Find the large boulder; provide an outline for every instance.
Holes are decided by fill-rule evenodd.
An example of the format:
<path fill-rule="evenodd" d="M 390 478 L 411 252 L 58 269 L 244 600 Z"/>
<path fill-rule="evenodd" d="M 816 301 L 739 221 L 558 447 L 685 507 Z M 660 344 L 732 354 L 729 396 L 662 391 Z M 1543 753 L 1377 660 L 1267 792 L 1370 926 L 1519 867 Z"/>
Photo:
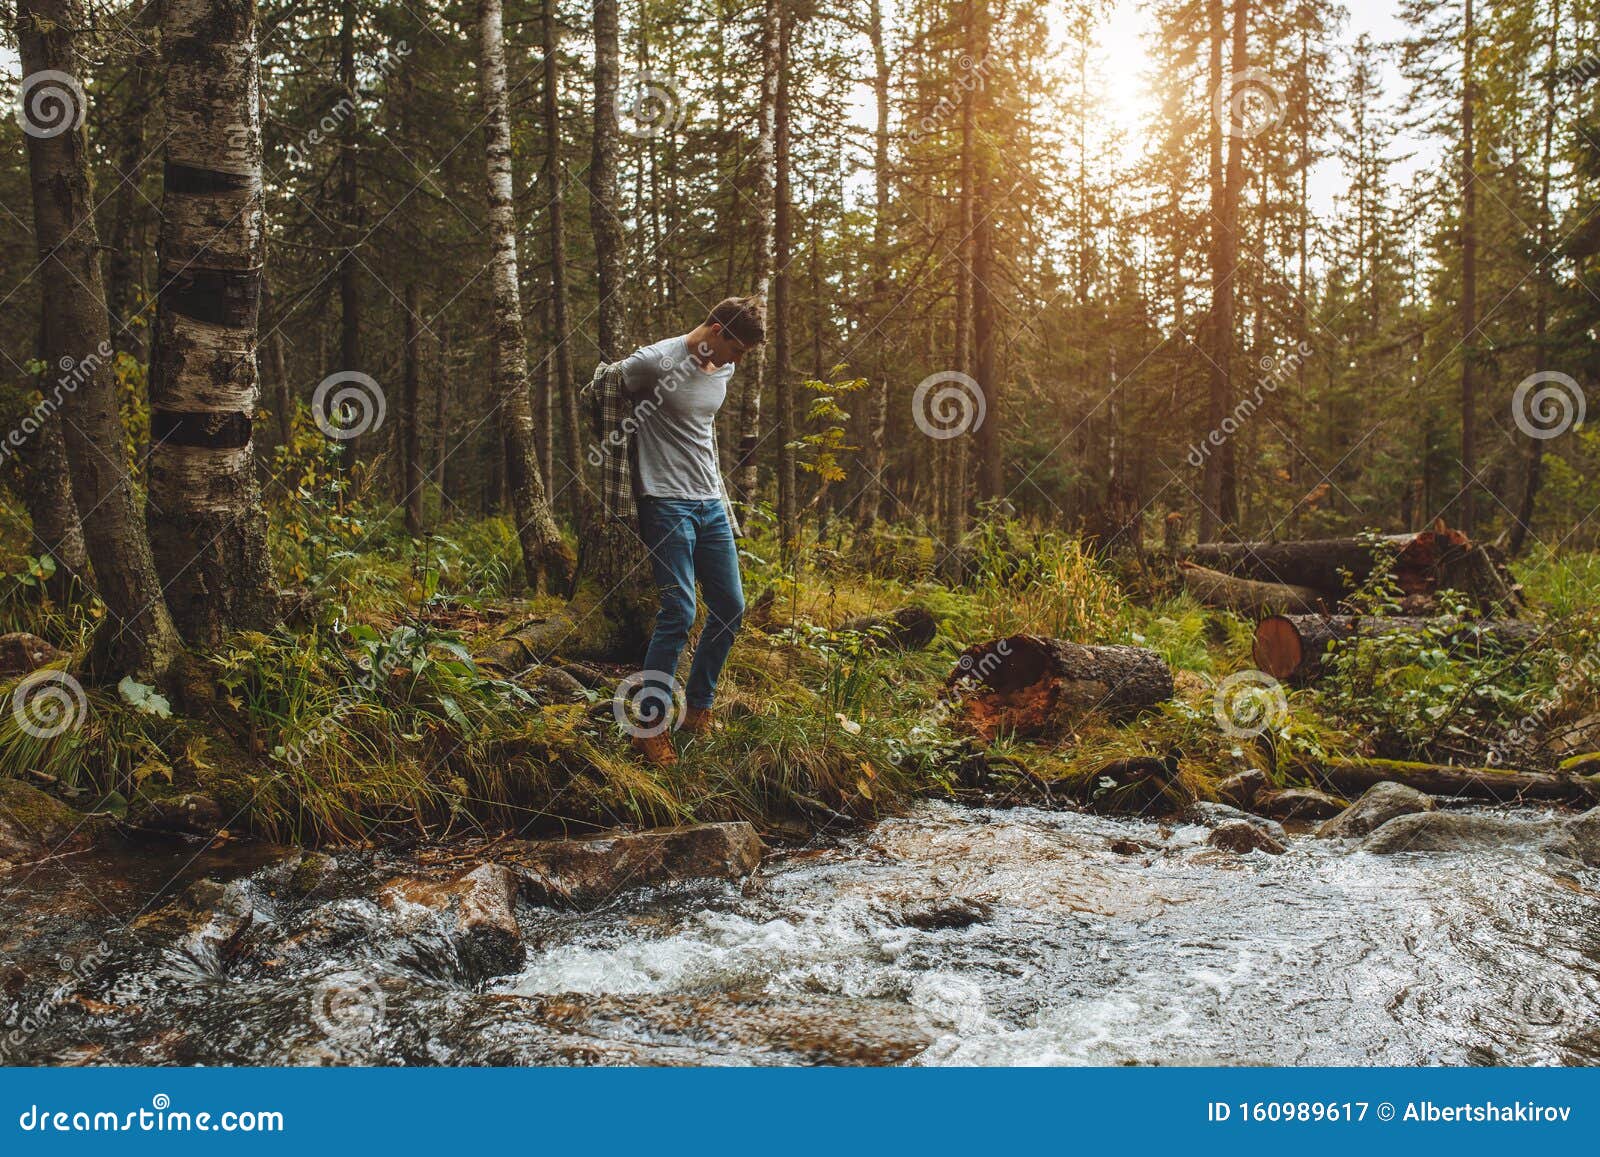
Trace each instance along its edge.
<path fill-rule="evenodd" d="M 753 872 L 760 864 L 763 846 L 753 827 L 745 822 L 728 822 L 605 834 L 570 840 L 519 841 L 499 846 L 496 859 L 514 868 L 520 877 L 523 894 L 537 903 L 593 907 L 625 889 L 699 878 L 739 879 Z"/>
<path fill-rule="evenodd" d="M 56 851 L 77 849 L 90 841 L 85 828 L 85 817 L 47 793 L 13 778 L 0 777 L 0 872 L 16 863 L 40 859 Z"/>
<path fill-rule="evenodd" d="M 1343 811 L 1346 806 L 1345 802 L 1324 792 L 1309 788 L 1292 788 L 1262 793 L 1255 799 L 1255 810 L 1273 819 L 1295 821 L 1312 821 L 1329 819 Z"/>
<path fill-rule="evenodd" d="M 450 926 L 450 937 L 464 972 L 474 980 L 511 973 L 522 965 L 524 946 L 515 911 L 520 881 L 518 874 L 503 865 L 485 863 L 468 871 L 440 879 L 406 878 L 390 882 L 380 896 L 387 906 L 398 907 L 403 903 L 418 905 L 442 917 Z"/>
<path fill-rule="evenodd" d="M 1575 857 L 1590 867 L 1600 867 L 1600 807 L 1596 807 L 1568 821 L 1565 826 L 1565 833 L 1570 840 Z"/>
<path fill-rule="evenodd" d="M 1437 805 L 1433 797 L 1397 782 L 1387 781 L 1373 786 L 1345 811 L 1320 825 L 1315 834 L 1321 838 L 1355 838 L 1367 835 L 1397 816 L 1434 811 Z"/>
<path fill-rule="evenodd" d="M 1534 847 L 1573 857 L 1575 842 L 1560 819 L 1547 816 L 1521 817 L 1489 812 L 1427 811 L 1394 817 L 1371 833 L 1361 845 L 1362 850 L 1374 853 L 1489 851 Z"/>

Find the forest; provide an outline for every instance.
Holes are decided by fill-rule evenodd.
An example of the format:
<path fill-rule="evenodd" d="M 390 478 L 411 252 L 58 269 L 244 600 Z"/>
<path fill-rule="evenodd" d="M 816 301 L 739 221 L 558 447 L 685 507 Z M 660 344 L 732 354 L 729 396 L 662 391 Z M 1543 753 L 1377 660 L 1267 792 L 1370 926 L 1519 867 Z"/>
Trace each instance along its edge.
<path fill-rule="evenodd" d="M 1192 827 L 1206 856 L 1258 860 L 1341 839 L 1378 854 L 1525 844 L 1590 873 L 1599 863 L 1600 661 L 1600 436 L 1586 421 L 1600 345 L 1600 7 L 1587 0 L 831 0 L 0 0 L 0 418 L 0 876 L 20 930 L 55 904 L 56 870 L 128 876 L 148 893 L 106 912 L 121 931 L 204 946 L 216 969 L 316 968 L 263 930 L 261 890 L 311 901 L 373 892 L 379 867 L 408 874 L 388 892 L 435 912 L 465 984 L 514 973 L 535 950 L 526 905 L 600 911 L 628 883 L 810 870 L 804 856 L 916 824 L 1034 809 L 1091 825 L 1094 854 L 1133 864 Z M 614 516 L 606 490 L 613 437 L 594 400 L 607 368 L 652 342 L 696 332 L 727 297 L 759 301 L 765 338 L 738 350 L 712 441 L 733 512 L 744 607 L 707 730 L 688 729 L 679 671 L 663 698 L 641 680 L 663 580 L 636 525 Z M 70 1013 L 55 1004 L 26 1056 L 138 1063 L 308 1063 L 301 1042 L 166 1044 L 98 971 Z M 330 1056 L 429 1063 L 395 1014 L 399 988 L 365 974 L 318 991 Z M 1333 1063 L 1484 1063 L 1474 1046 L 1508 1060 L 1600 1061 L 1592 1024 L 1574 1037 L 1333 1056 Z M 447 1063 L 659 1060 L 660 1026 L 617 1056 L 461 1036 Z M 899 896 L 895 927 L 941 930 L 987 924 L 998 899 Z M 867 1061 L 976 1057 L 935 1021 L 884 1028 Z M 210 1027 L 257 1015 L 243 998 L 177 1016 Z M 762 1006 L 779 1037 L 821 1012 Z M 1256 1056 L 1232 1039 L 1208 1043 L 1194 1064 Z M 189 885 L 198 864 L 254 882 Z M 863 1060 L 837 1041 L 796 1061 Z M 1592 973 L 1551 981 L 1593 1003 Z M 703 602 L 690 642 L 716 634 Z"/>

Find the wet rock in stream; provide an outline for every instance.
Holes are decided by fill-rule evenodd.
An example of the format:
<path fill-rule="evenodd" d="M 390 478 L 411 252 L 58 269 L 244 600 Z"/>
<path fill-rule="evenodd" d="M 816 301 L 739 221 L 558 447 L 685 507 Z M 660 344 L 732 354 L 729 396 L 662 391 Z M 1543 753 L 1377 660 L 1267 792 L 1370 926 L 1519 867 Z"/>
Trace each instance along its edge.
<path fill-rule="evenodd" d="M 383 902 L 392 907 L 414 905 L 444 918 L 450 926 L 450 937 L 466 976 L 474 981 L 514 971 L 522 962 L 524 949 L 515 909 L 519 886 L 519 875 L 503 865 L 485 864 L 444 880 L 404 879 L 392 882 L 384 889 Z"/>
<path fill-rule="evenodd" d="M 1356 838 L 1367 835 L 1398 816 L 1434 811 L 1437 805 L 1433 797 L 1397 782 L 1384 782 L 1373 786 L 1345 811 L 1321 824 L 1315 834 L 1320 838 Z"/>

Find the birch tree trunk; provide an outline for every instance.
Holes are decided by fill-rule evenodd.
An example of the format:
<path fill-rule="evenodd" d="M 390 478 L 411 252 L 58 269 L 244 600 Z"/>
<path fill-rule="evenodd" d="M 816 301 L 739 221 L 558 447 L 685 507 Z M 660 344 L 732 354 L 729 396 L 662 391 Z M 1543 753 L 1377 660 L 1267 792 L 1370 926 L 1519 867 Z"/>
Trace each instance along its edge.
<path fill-rule="evenodd" d="M 510 134 L 501 0 L 479 0 L 479 79 L 486 135 L 486 163 L 493 278 L 495 405 L 503 437 L 505 467 L 529 586 L 564 592 L 570 587 L 573 560 L 555 523 L 537 465 L 535 431 L 527 384 L 527 355 L 521 315 Z"/>
<path fill-rule="evenodd" d="M 70 87 L 49 91 L 36 88 L 24 115 L 35 127 L 26 135 L 43 311 L 43 351 L 46 363 L 63 376 L 46 391 L 44 402 L 53 407 L 43 420 L 58 427 L 67 450 L 74 500 L 79 511 L 98 594 L 110 616 L 96 643 L 97 656 L 112 673 L 130 673 L 145 679 L 163 677 L 181 648 L 161 590 L 149 542 L 139 518 L 123 449 L 124 435 L 111 363 L 111 347 L 91 198 L 85 135 L 77 125 L 52 133 L 39 130 L 39 117 L 61 112 L 70 123 L 83 114 Z M 79 0 L 18 0 L 17 27 L 20 62 L 25 76 L 52 70 L 74 79 L 79 72 L 74 37 L 86 20 Z"/>
<path fill-rule="evenodd" d="M 775 132 L 782 14 L 782 0 L 764 0 L 761 36 L 762 77 L 759 104 L 759 128 L 755 154 L 754 195 L 757 205 L 757 294 L 764 299 L 770 294 L 775 254 L 774 196 L 776 160 Z M 754 364 L 745 376 L 739 423 L 739 446 L 734 488 L 740 505 L 747 511 L 756 499 L 759 477 L 756 453 L 760 440 L 760 408 L 765 382 L 765 344 L 754 350 Z"/>
<path fill-rule="evenodd" d="M 257 331 L 264 255 L 264 229 L 255 2 L 251 0 L 169 0 L 162 15 L 167 85 L 165 186 L 159 249 L 156 341 L 150 379 L 152 439 L 146 515 L 155 556 L 175 623 L 185 639 L 196 645 L 215 646 L 230 630 L 267 625 L 277 617 L 264 517 L 253 460 L 253 420 L 259 395 Z"/>

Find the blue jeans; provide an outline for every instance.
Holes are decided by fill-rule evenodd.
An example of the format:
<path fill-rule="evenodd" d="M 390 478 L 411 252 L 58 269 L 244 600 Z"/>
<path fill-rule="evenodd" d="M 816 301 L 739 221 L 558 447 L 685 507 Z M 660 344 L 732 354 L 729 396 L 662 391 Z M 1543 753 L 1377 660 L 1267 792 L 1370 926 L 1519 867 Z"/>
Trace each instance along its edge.
<path fill-rule="evenodd" d="M 692 662 L 685 698 L 689 707 L 708 708 L 712 705 L 716 684 L 741 623 L 745 605 L 735 542 L 722 501 L 671 499 L 645 496 L 637 500 L 640 531 L 650 556 L 661 603 L 643 668 L 674 675 L 696 615 L 696 584 L 698 580 L 708 616 Z"/>

